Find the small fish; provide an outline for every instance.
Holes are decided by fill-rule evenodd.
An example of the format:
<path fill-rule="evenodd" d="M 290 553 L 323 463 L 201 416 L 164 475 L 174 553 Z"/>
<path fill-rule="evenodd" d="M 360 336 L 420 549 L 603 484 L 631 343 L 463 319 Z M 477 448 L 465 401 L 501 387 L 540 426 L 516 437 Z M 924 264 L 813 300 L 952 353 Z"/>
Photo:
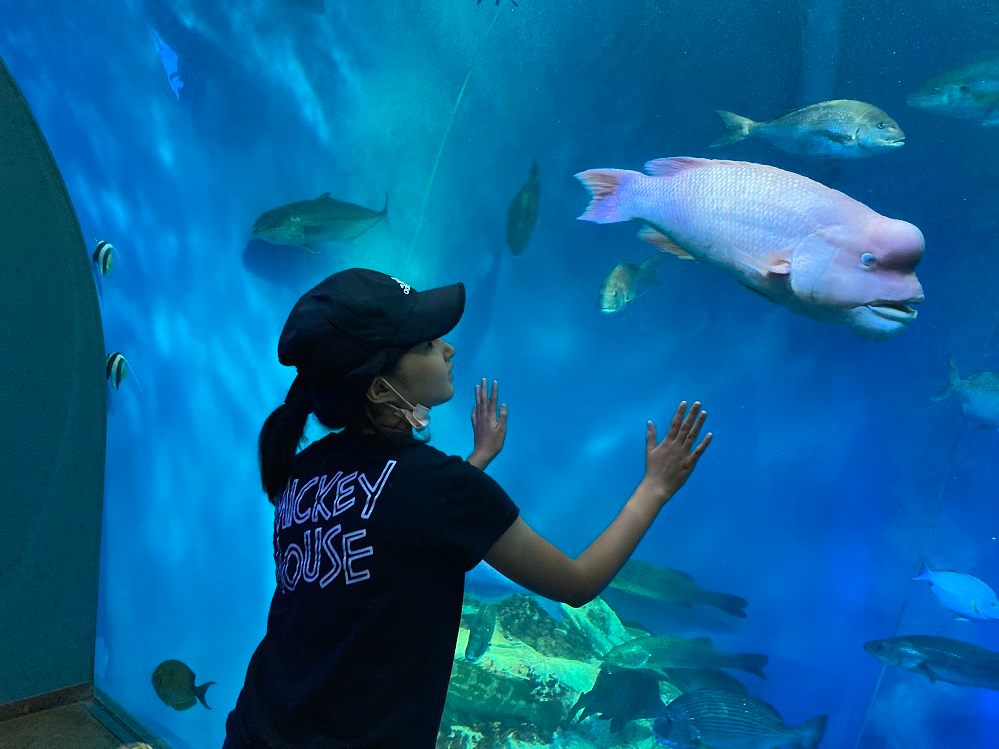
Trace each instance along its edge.
<path fill-rule="evenodd" d="M 663 256 L 662 252 L 649 258 L 638 266 L 625 262 L 618 263 L 603 281 L 600 288 L 600 298 L 601 310 L 605 313 L 616 313 L 622 311 L 631 302 L 639 296 L 638 289 L 641 284 L 654 285 L 658 283 L 655 273 L 657 267 Z"/>
<path fill-rule="evenodd" d="M 687 692 L 673 700 L 662 715 L 654 721 L 653 731 L 659 743 L 671 749 L 776 749 L 816 749 L 823 737 L 827 720 L 827 715 L 817 716 L 796 727 L 787 726 L 776 709 L 767 703 L 740 693 L 715 690 Z"/>
<path fill-rule="evenodd" d="M 496 626 L 497 610 L 497 603 L 487 603 L 480 606 L 475 618 L 469 629 L 469 634 L 464 653 L 465 660 L 476 663 L 488 649 Z"/>
<path fill-rule="evenodd" d="M 974 374 L 966 379 L 961 379 L 957 363 L 952 357 L 949 361 L 949 374 L 950 384 L 931 398 L 935 401 L 941 400 L 956 394 L 961 403 L 962 411 L 972 417 L 983 427 L 999 428 L 999 373 L 986 371 Z"/>
<path fill-rule="evenodd" d="M 591 202 L 580 219 L 604 224 L 639 219 L 647 225 L 638 233 L 641 239 L 680 258 L 700 260 L 732 276 L 752 290 L 798 314 L 843 325 L 868 340 L 889 340 L 904 331 L 918 316 L 913 306 L 923 301 L 923 291 L 914 271 L 924 252 L 924 235 L 909 222 L 887 218 L 848 196 L 795 173 L 760 164 L 681 157 L 654 160 L 645 164 L 648 175 L 624 169 L 591 169 L 575 175 L 591 194 Z"/>
<path fill-rule="evenodd" d="M 965 619 L 975 619 L 980 620 L 999 619 L 999 601 L 994 591 L 985 583 L 972 575 L 948 570 L 932 570 L 924 564 L 923 571 L 914 580 L 929 582 L 933 593 L 944 607 Z"/>
<path fill-rule="evenodd" d="M 738 142 L 749 137 L 757 137 L 786 152 L 813 157 L 856 159 L 869 157 L 904 146 L 905 135 L 897 123 L 881 109 L 864 102 L 853 100 L 833 100 L 810 105 L 781 115 L 771 120 L 758 122 L 724 110 L 715 110 L 728 130 L 709 147 L 718 147 Z"/>
<path fill-rule="evenodd" d="M 96 240 L 96 248 L 92 256 L 92 260 L 97 266 L 102 275 L 107 275 L 111 273 L 115 251 L 115 247 L 111 243 L 101 240 Z"/>
<path fill-rule="evenodd" d="M 106 366 L 106 376 L 111 385 L 117 390 L 128 373 L 128 363 L 124 356 L 119 352 L 107 353 Z"/>
<path fill-rule="evenodd" d="M 999 125 L 999 56 L 948 70 L 931 77 L 907 97 L 907 105 L 940 115 L 960 119 L 977 120 L 984 126 Z"/>
<path fill-rule="evenodd" d="M 647 598 L 686 607 L 689 607 L 696 603 L 715 607 L 733 616 L 745 618 L 746 614 L 744 610 L 748 604 L 747 600 L 734 595 L 712 591 L 698 586 L 693 577 L 682 571 L 663 568 L 640 560 L 628 560 L 608 586 Z"/>
<path fill-rule="evenodd" d="M 205 701 L 205 694 L 208 688 L 217 682 L 207 682 L 199 686 L 195 686 L 195 674 L 187 665 L 178 660 L 171 659 L 163 662 L 157 666 L 152 675 L 152 684 L 159 698 L 168 706 L 178 711 L 192 708 L 199 700 L 207 709 L 211 709 Z"/>
<path fill-rule="evenodd" d="M 180 99 L 180 89 L 185 85 L 181 79 L 178 70 L 178 66 L 179 58 L 175 51 L 166 44 L 155 30 L 151 26 L 147 26 L 151 38 L 167 75 L 170 86 L 178 99 Z"/>
<path fill-rule="evenodd" d="M 611 649 L 604 657 L 605 661 L 623 668 L 655 668 L 660 669 L 683 668 L 731 668 L 751 673 L 761 678 L 766 678 L 763 669 L 768 664 L 768 657 L 764 654 L 731 654 L 716 650 L 711 640 L 707 637 L 688 639 L 666 636 L 649 636 L 635 639 L 621 644 Z"/>
<path fill-rule="evenodd" d="M 532 159 L 532 166 L 529 178 L 510 203 L 507 222 L 507 243 L 513 255 L 520 255 L 530 242 L 538 217 L 541 186 L 539 166 Z"/>
<path fill-rule="evenodd" d="M 610 733 L 617 733 L 630 721 L 645 718 L 652 718 L 660 714 L 664 707 L 661 697 L 658 678 L 648 672 L 640 670 L 627 670 L 610 672 L 605 669 L 600 671 L 592 688 L 580 696 L 569 713 L 567 722 L 571 723 L 578 712 L 582 710 L 577 722 L 581 722 L 591 715 L 610 722 Z"/>
<path fill-rule="evenodd" d="M 357 205 L 331 198 L 329 193 L 324 193 L 315 199 L 295 202 L 267 211 L 256 220 L 251 231 L 256 237 L 273 244 L 291 246 L 301 246 L 311 250 L 310 244 L 337 241 L 352 241 L 382 221 L 387 221 L 387 195 L 384 209 L 379 212 Z"/>
<path fill-rule="evenodd" d="M 962 641 L 932 636 L 912 635 L 881 640 L 873 640 L 864 644 L 864 651 L 892 666 L 920 674 L 934 683 L 938 680 L 961 686 L 977 687 L 999 691 L 999 653 Z"/>

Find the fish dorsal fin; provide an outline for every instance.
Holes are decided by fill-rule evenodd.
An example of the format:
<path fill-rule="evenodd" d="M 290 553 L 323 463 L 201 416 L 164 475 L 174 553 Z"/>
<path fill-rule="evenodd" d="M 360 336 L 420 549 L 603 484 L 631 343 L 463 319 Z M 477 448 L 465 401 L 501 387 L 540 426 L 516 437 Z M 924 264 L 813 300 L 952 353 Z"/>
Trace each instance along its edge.
<path fill-rule="evenodd" d="M 694 584 L 696 584 L 696 582 L 692 575 L 684 571 L 672 569 L 667 569 L 667 571 L 681 578 L 687 582 Z"/>
<path fill-rule="evenodd" d="M 668 177 L 687 170 L 718 165 L 743 165 L 748 162 L 709 159 L 694 157 L 669 157 L 649 161 L 645 165 L 646 172 L 650 175 Z"/>
<path fill-rule="evenodd" d="M 683 260 L 695 260 L 694 256 L 679 246 L 671 239 L 662 233 L 650 226 L 647 225 L 638 232 L 638 237 L 661 250 L 672 254 Z"/>
<path fill-rule="evenodd" d="M 319 196 L 315 199 L 317 200 L 332 200 L 332 199 L 329 192 L 325 192 Z"/>

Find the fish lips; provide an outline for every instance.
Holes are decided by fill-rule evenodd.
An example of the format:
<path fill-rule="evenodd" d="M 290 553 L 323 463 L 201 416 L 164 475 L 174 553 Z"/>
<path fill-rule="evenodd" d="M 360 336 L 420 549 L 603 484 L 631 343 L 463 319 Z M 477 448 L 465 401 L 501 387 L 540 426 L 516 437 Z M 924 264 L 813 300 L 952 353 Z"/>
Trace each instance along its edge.
<path fill-rule="evenodd" d="M 854 307 L 849 310 L 847 317 L 847 325 L 861 336 L 869 340 L 878 341 L 890 340 L 901 333 L 916 320 L 918 313 L 912 306 L 922 302 L 922 296 L 903 301 L 887 300 L 878 300 Z"/>

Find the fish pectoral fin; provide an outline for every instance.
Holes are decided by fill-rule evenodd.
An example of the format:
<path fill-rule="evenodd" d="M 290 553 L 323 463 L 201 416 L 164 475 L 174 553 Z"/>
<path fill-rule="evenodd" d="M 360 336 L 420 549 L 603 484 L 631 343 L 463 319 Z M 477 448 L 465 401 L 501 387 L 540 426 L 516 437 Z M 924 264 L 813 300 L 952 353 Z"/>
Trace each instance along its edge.
<path fill-rule="evenodd" d="M 649 243 L 664 252 L 668 252 L 683 260 L 697 260 L 694 256 L 686 250 L 681 247 L 666 235 L 651 226 L 645 225 L 638 233 L 639 239 Z"/>
<path fill-rule="evenodd" d="M 819 130 L 816 134 L 832 142 L 844 145 L 847 145 L 855 142 L 855 134 L 848 132 L 840 132 L 829 130 Z"/>
<path fill-rule="evenodd" d="M 304 245 L 300 245 L 308 252 L 314 254 L 322 254 L 307 244 Z"/>
<path fill-rule="evenodd" d="M 934 672 L 924 663 L 923 663 L 912 670 L 928 678 L 931 684 L 936 682 L 937 678 Z"/>
<path fill-rule="evenodd" d="M 778 253 L 776 253 L 766 258 L 758 259 L 747 253 L 741 253 L 737 252 L 733 255 L 738 261 L 746 267 L 757 272 L 765 277 L 771 277 L 777 275 L 789 275 L 791 271 L 791 263 L 789 259 Z"/>

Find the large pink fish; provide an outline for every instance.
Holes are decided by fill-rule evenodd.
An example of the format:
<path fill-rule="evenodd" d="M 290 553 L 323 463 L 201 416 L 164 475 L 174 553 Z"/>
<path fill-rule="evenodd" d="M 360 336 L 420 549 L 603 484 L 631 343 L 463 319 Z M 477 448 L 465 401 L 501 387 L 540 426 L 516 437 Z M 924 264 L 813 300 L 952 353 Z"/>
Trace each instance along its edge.
<path fill-rule="evenodd" d="M 918 316 L 912 306 L 923 300 L 923 291 L 914 271 L 924 251 L 924 237 L 915 225 L 886 217 L 842 193 L 794 173 L 755 163 L 676 157 L 651 161 L 644 165 L 649 174 L 617 169 L 592 169 L 575 175 L 590 192 L 592 201 L 580 219 L 606 224 L 638 219 L 647 223 L 638 236 L 660 249 L 684 259 L 701 260 L 731 273 L 743 284 L 795 312 L 844 325 L 867 339 L 886 340 L 896 336 Z"/>

